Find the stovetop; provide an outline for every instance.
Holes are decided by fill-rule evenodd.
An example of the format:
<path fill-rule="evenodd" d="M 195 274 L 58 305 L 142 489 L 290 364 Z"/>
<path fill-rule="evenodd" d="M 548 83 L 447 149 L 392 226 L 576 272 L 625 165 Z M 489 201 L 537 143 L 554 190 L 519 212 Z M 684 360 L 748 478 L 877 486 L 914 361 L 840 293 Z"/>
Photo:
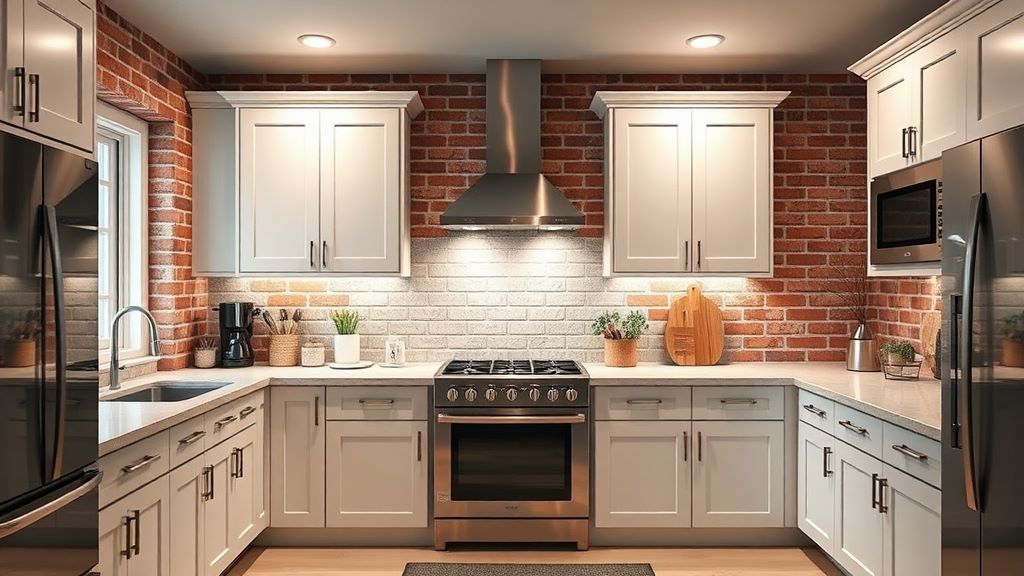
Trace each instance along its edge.
<path fill-rule="evenodd" d="M 584 407 L 589 403 L 589 376 L 580 364 L 571 360 L 452 360 L 440 368 L 435 376 L 435 407 L 489 408 L 551 408 Z"/>

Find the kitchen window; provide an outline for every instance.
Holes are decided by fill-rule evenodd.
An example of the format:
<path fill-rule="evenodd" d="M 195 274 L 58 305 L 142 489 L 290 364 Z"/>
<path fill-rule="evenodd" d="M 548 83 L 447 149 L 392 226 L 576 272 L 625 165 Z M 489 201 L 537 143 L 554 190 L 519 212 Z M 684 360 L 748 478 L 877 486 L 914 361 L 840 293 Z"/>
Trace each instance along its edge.
<path fill-rule="evenodd" d="M 128 305 L 147 305 L 147 249 L 148 243 L 146 203 L 148 172 L 148 124 L 139 118 L 98 101 L 96 158 L 98 164 L 99 186 L 98 261 L 99 266 L 98 291 L 99 346 L 102 359 L 109 359 L 111 321 L 118 309 Z M 125 359 L 147 355 L 148 329 L 141 315 L 133 314 L 124 318 L 120 327 L 120 358 Z"/>

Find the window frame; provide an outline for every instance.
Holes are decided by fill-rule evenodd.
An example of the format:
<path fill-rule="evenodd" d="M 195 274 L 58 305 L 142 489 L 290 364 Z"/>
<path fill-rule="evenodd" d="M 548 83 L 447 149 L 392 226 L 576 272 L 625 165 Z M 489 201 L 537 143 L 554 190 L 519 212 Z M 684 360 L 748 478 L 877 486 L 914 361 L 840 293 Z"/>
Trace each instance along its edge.
<path fill-rule="evenodd" d="M 148 207 L 149 156 L 148 152 L 149 126 L 147 122 L 101 101 L 97 101 L 96 120 L 97 137 L 102 136 L 117 142 L 117 172 L 110 180 L 116 180 L 117 223 L 110 228 L 116 236 L 117 258 L 114 268 L 117 272 L 111 291 L 111 317 L 119 309 L 132 303 L 148 307 L 149 286 L 148 255 L 149 250 Z M 119 358 L 123 361 L 148 356 L 150 335 L 148 325 L 139 314 L 132 314 L 121 323 Z M 109 341 L 100 341 L 100 363 L 109 363 L 110 354 Z M 109 322 L 111 318 L 100 318 L 99 322 Z"/>

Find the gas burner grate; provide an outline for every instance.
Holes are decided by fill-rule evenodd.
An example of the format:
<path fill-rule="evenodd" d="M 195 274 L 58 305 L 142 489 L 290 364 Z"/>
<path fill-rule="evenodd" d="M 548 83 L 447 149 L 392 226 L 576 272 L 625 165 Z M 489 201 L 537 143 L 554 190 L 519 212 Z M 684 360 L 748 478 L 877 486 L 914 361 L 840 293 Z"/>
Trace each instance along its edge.
<path fill-rule="evenodd" d="M 581 374 L 579 366 L 573 361 L 568 361 L 552 360 L 550 361 L 533 361 L 533 373 L 540 375 L 577 375 Z"/>
<path fill-rule="evenodd" d="M 582 373 L 578 364 L 571 360 L 453 360 L 444 367 L 442 375 L 581 375 Z"/>

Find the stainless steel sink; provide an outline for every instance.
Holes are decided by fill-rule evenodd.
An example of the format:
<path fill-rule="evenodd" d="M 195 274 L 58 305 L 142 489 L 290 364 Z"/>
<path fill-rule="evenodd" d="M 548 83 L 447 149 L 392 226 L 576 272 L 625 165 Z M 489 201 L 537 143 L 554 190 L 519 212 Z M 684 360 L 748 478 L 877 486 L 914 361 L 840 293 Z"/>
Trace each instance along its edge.
<path fill-rule="evenodd" d="M 126 394 L 110 398 L 105 398 L 104 401 L 117 402 L 178 402 L 199 396 L 231 384 L 227 381 L 159 381 L 148 385 L 144 388 L 136 390 Z"/>

